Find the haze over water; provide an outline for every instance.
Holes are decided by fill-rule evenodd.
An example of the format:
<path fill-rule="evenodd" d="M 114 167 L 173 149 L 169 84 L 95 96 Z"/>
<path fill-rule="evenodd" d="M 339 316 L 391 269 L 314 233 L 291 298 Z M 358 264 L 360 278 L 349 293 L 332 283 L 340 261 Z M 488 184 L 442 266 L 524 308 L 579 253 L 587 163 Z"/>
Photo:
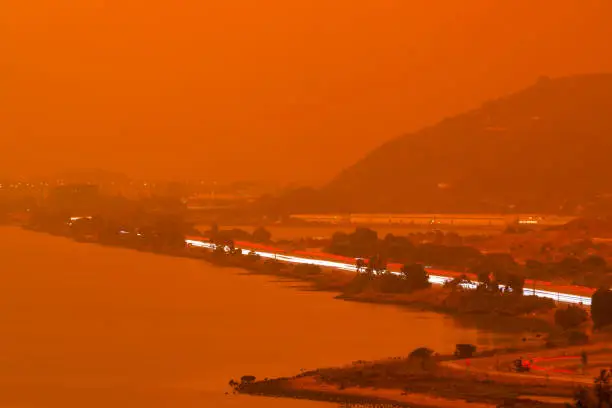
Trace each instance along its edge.
<path fill-rule="evenodd" d="M 455 326 L 451 319 L 436 314 L 334 300 L 332 294 L 302 291 L 269 277 L 247 275 L 241 270 L 215 267 L 201 261 L 157 255 L 90 244 L 79 244 L 63 238 L 3 227 L 0 232 L 0 407 L 178 407 L 307 408 L 333 406 L 309 401 L 278 400 L 224 395 L 229 379 L 251 374 L 261 378 L 293 375 L 304 369 L 346 364 L 359 359 L 373 359 L 407 354 L 416 347 L 427 346 L 438 351 L 450 351 L 455 343 L 467 342 L 485 345 L 502 340 L 499 336 Z"/>

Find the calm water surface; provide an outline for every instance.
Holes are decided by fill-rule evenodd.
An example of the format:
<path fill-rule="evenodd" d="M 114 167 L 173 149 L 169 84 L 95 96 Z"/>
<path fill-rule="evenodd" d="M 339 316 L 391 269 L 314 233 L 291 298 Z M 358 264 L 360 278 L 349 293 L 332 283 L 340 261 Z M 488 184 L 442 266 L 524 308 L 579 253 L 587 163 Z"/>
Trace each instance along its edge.
<path fill-rule="evenodd" d="M 345 364 L 358 359 L 373 359 L 406 354 L 417 347 L 425 345 L 439 351 L 450 351 L 458 341 L 491 345 L 505 340 L 487 333 L 455 326 L 452 320 L 436 314 L 402 310 L 391 307 L 338 301 L 331 294 L 299 291 L 286 282 L 279 282 L 269 277 L 247 275 L 240 270 L 214 267 L 201 261 L 163 256 L 89 244 L 80 244 L 61 238 L 4 227 L 0 231 L 0 408 L 45 407 L 77 408 L 194 407 L 307 408 L 335 406 L 316 402 L 226 396 L 228 379 L 248 374 L 264 377 L 293 375 L 304 369 Z"/>

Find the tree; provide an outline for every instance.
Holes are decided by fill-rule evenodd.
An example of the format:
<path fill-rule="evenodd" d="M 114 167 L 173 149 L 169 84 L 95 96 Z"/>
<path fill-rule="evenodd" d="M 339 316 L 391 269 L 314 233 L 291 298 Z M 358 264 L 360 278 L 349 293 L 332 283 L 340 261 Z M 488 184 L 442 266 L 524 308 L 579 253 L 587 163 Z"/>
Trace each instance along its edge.
<path fill-rule="evenodd" d="M 444 241 L 446 245 L 451 246 L 459 247 L 459 246 L 463 245 L 463 241 L 462 237 L 458 234 L 454 232 L 447 232 L 445 236 Z"/>
<path fill-rule="evenodd" d="M 363 258 L 359 258 L 357 259 L 356 260 L 356 269 L 357 273 L 359 273 L 363 272 L 367 265 Z"/>
<path fill-rule="evenodd" d="M 600 371 L 600 375 L 595 378 L 594 385 L 594 393 L 597 398 L 598 402 L 598 407 L 612 407 L 612 393 L 610 381 L 611 375 L 609 369 L 604 369 Z"/>
<path fill-rule="evenodd" d="M 378 254 L 378 236 L 376 232 L 368 228 L 358 227 L 355 232 L 349 235 L 349 240 L 352 253 L 353 256 L 370 256 Z"/>
<path fill-rule="evenodd" d="M 408 359 L 411 361 L 420 363 L 421 369 L 425 370 L 429 366 L 434 355 L 434 351 L 425 347 L 421 347 L 414 350 L 409 354 Z"/>
<path fill-rule="evenodd" d="M 598 329 L 606 326 L 612 324 L 612 291 L 606 287 L 602 287 L 593 294 L 591 300 L 591 316 L 594 324 L 594 328 Z"/>
<path fill-rule="evenodd" d="M 253 241 L 259 243 L 268 243 L 271 241 L 271 237 L 272 237 L 271 233 L 263 227 L 259 227 L 253 231 L 252 237 Z"/>
<path fill-rule="evenodd" d="M 412 290 L 416 290 L 429 288 L 431 284 L 429 280 L 429 275 L 425 269 L 422 264 L 408 264 L 402 266 L 401 271 L 402 275 L 406 282 L 409 289 Z"/>
<path fill-rule="evenodd" d="M 180 215 L 170 214 L 163 214 L 150 217 L 150 223 L 154 231 L 154 234 L 161 248 L 179 248 L 185 246 L 185 233 L 189 228 Z M 145 218 L 149 219 L 149 218 L 145 213 Z"/>
<path fill-rule="evenodd" d="M 523 295 L 523 291 L 525 284 L 525 277 L 521 275 L 515 274 L 509 274 L 507 278 L 507 283 L 506 281 L 507 287 L 511 288 L 511 292 L 517 295 Z"/>
<path fill-rule="evenodd" d="M 386 261 L 379 255 L 377 254 L 370 257 L 366 271 L 369 275 L 374 275 L 378 273 L 382 273 L 387 270 L 387 266 Z"/>
<path fill-rule="evenodd" d="M 546 270 L 545 265 L 541 262 L 534 260 L 529 259 L 525 261 L 525 265 L 527 276 L 535 279 L 539 279 L 543 278 L 546 274 Z"/>
<path fill-rule="evenodd" d="M 579 273 L 581 269 L 582 265 L 581 261 L 577 258 L 573 257 L 566 257 L 557 264 L 555 269 L 560 276 L 564 276 L 569 277 L 573 276 Z"/>
<path fill-rule="evenodd" d="M 353 250 L 350 247 L 350 240 L 349 235 L 343 232 L 337 232 L 332 235 L 331 241 L 327 249 L 328 252 L 333 254 L 349 256 L 362 256 L 365 254 L 353 254 Z"/>
<path fill-rule="evenodd" d="M 479 288 L 482 288 L 486 290 L 490 289 L 491 284 L 490 275 L 487 271 L 482 270 L 478 272 L 478 280 L 480 283 Z"/>
<path fill-rule="evenodd" d="M 224 245 L 216 245 L 213 251 L 213 256 L 216 258 L 222 258 L 226 256 L 227 255 Z"/>
<path fill-rule="evenodd" d="M 503 281 L 507 281 L 508 276 L 519 269 L 518 265 L 510 254 L 502 253 L 491 253 L 483 256 L 477 261 L 471 269 L 472 272 L 480 276 L 483 273 L 489 274 L 493 273 L 496 280 Z"/>
<path fill-rule="evenodd" d="M 606 268 L 607 264 L 604 258 L 603 258 L 599 256 L 593 255 L 586 258 L 582 261 L 582 265 L 585 269 L 590 271 L 597 270 L 601 270 L 605 268 Z"/>
<path fill-rule="evenodd" d="M 431 358 L 434 354 L 434 350 L 424 347 L 419 347 L 411 352 L 409 355 L 409 359 L 427 359 Z"/>
<path fill-rule="evenodd" d="M 382 242 L 381 241 L 382 247 L 380 250 L 387 258 L 403 262 L 410 259 L 414 254 L 415 247 L 410 240 L 406 237 L 399 236 L 395 236 L 392 234 L 387 234 Z"/>
<path fill-rule="evenodd" d="M 578 306 L 571 305 L 564 309 L 557 309 L 554 316 L 555 324 L 561 327 L 565 330 L 571 329 L 579 326 L 584 322 L 588 321 L 588 314 L 585 310 Z"/>

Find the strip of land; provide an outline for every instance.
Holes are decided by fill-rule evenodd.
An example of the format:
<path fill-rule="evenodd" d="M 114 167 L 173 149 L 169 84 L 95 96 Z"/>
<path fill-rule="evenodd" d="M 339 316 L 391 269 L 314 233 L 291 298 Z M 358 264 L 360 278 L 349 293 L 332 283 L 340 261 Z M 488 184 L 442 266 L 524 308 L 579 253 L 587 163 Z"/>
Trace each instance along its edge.
<path fill-rule="evenodd" d="M 552 349 L 535 348 L 518 350 L 491 350 L 483 352 L 467 359 L 449 356 L 395 358 L 376 362 L 356 362 L 346 367 L 321 369 L 301 374 L 295 377 L 243 383 L 236 386 L 237 392 L 255 395 L 279 396 L 293 398 L 306 398 L 325 401 L 339 401 L 359 403 L 385 403 L 393 406 L 428 407 L 490 407 L 505 406 L 528 407 L 564 407 L 574 403 L 576 394 L 581 386 L 589 390 L 602 367 L 610 368 L 612 364 L 612 349 L 608 346 L 612 337 L 607 333 L 599 333 L 596 338 L 597 342 L 587 346 Z M 517 357 L 531 362 L 531 370 L 522 373 L 511 371 Z M 580 356 L 583 352 L 588 354 L 590 363 L 580 364 Z"/>

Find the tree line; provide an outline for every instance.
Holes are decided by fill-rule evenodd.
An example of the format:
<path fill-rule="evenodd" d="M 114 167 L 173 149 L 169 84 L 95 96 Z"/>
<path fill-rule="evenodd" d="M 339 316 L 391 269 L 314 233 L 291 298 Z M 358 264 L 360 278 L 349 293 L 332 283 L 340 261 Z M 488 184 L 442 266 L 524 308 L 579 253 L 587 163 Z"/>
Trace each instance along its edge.
<path fill-rule="evenodd" d="M 521 276 L 541 280 L 548 280 L 559 278 L 570 280 L 576 284 L 594 287 L 612 285 L 612 276 L 610 268 L 604 258 L 592 254 L 582 259 L 569 256 L 558 262 L 541 262 L 534 260 L 527 260 L 524 264 L 520 264 L 508 253 L 483 253 L 473 247 L 464 245 L 458 240 L 456 244 L 429 242 L 431 243 L 416 243 L 407 236 L 386 235 L 383 239 L 379 238 L 377 232 L 368 228 L 357 228 L 353 233 L 336 232 L 325 250 L 333 254 L 357 258 L 361 257 L 366 259 L 376 256 L 388 261 L 392 261 L 403 264 L 419 263 L 436 267 L 453 269 L 461 272 L 472 273 L 481 277 L 492 274 L 498 281 L 517 287 L 521 286 Z"/>

